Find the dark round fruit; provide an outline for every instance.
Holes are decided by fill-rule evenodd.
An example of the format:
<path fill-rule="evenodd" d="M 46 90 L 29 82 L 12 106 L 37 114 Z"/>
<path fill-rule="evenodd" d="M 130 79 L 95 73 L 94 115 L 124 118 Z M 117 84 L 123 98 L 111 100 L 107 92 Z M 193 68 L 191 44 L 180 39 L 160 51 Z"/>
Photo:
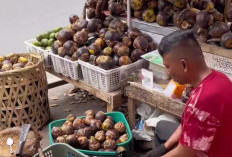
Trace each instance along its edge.
<path fill-rule="evenodd" d="M 129 56 L 121 56 L 119 59 L 119 66 L 127 65 L 132 63 L 131 58 L 130 60 Z"/>
<path fill-rule="evenodd" d="M 71 40 L 66 41 L 63 45 L 64 50 L 65 48 L 66 55 L 71 56 L 72 56 L 75 51 L 77 50 L 77 46 L 75 42 Z"/>
<path fill-rule="evenodd" d="M 101 21 L 98 19 L 90 19 L 90 20 L 87 25 L 87 29 L 90 33 L 99 31 L 102 27 Z"/>
<path fill-rule="evenodd" d="M 217 21 L 219 22 L 214 23 L 209 30 L 209 35 L 214 38 L 221 38 L 222 35 L 230 31 L 230 30 L 227 24 Z"/>
<path fill-rule="evenodd" d="M 55 140 L 55 143 L 66 143 L 66 137 L 64 136 L 60 136 L 56 138 L 58 139 Z"/>
<path fill-rule="evenodd" d="M 95 112 L 92 110 L 89 110 L 85 111 L 85 116 L 90 115 L 94 117 L 95 116 Z"/>
<path fill-rule="evenodd" d="M 120 42 L 116 44 L 113 49 L 115 53 L 119 56 L 128 56 L 130 52 L 130 51 L 129 47 L 125 44 L 121 42 Z"/>
<path fill-rule="evenodd" d="M 73 126 L 67 125 L 63 125 L 61 128 L 65 135 L 69 135 L 74 133 L 74 129 Z"/>
<path fill-rule="evenodd" d="M 107 119 L 103 122 L 102 127 L 102 128 L 104 131 L 108 131 L 109 129 L 113 129 L 114 125 L 112 121 L 108 119 Z"/>
<path fill-rule="evenodd" d="M 128 37 L 133 40 L 137 37 L 142 34 L 141 31 L 136 28 L 131 28 L 133 29 L 129 29 L 127 33 L 128 33 Z"/>
<path fill-rule="evenodd" d="M 105 140 L 105 142 L 103 144 L 104 149 L 114 149 L 112 150 L 116 149 L 117 146 L 115 141 L 116 140 L 109 139 Z"/>
<path fill-rule="evenodd" d="M 115 129 L 111 129 L 107 131 L 105 135 L 106 135 L 106 139 L 110 139 L 117 140 L 119 136 L 119 132 Z"/>
<path fill-rule="evenodd" d="M 86 41 L 87 43 L 88 37 L 88 32 L 84 29 L 74 34 L 73 39 L 77 45 L 78 46 L 82 46 Z"/>
<path fill-rule="evenodd" d="M 126 143 L 124 142 L 128 141 L 129 138 L 127 134 L 123 134 L 125 135 L 120 136 L 118 140 L 118 143 Z"/>
<path fill-rule="evenodd" d="M 99 56 L 96 60 L 97 65 L 102 68 L 106 70 L 109 70 L 113 68 L 114 67 L 113 60 L 111 56 Z"/>
<path fill-rule="evenodd" d="M 91 19 L 95 17 L 95 9 L 93 8 L 88 8 L 87 11 L 87 15 L 88 19 Z"/>
<path fill-rule="evenodd" d="M 101 146 L 100 143 L 101 142 L 99 142 L 95 139 L 90 139 L 89 142 L 89 149 L 93 151 L 97 151 L 100 147 Z"/>
<path fill-rule="evenodd" d="M 222 47 L 229 49 L 232 49 L 232 33 L 230 32 L 223 34 L 221 38 L 221 41 L 220 42 Z"/>
<path fill-rule="evenodd" d="M 57 38 L 60 42 L 62 44 L 66 42 L 67 41 L 72 39 L 74 33 L 71 29 L 67 28 L 66 28 L 62 29 L 62 30 L 58 32 Z"/>
<path fill-rule="evenodd" d="M 76 22 L 79 18 L 78 15 L 73 14 L 69 16 L 69 22 L 72 24 Z"/>
<path fill-rule="evenodd" d="M 138 49 L 134 49 L 131 54 L 131 58 L 132 62 L 136 62 L 138 60 L 142 58 L 140 56 L 144 54 L 145 54 L 142 50 Z"/>
<path fill-rule="evenodd" d="M 114 129 L 116 130 L 121 134 L 126 132 L 126 127 L 124 123 L 123 122 L 119 122 L 114 125 Z"/>
<path fill-rule="evenodd" d="M 76 147 L 78 144 L 78 142 L 75 134 L 71 134 L 73 135 L 68 135 L 66 138 L 66 143 L 74 147 Z"/>
<path fill-rule="evenodd" d="M 147 51 L 149 44 L 147 39 L 142 36 L 138 36 L 134 41 L 133 46 L 135 47 L 133 48 L 139 49 L 145 52 Z"/>
<path fill-rule="evenodd" d="M 77 117 L 73 114 L 70 114 L 69 116 L 68 114 L 67 121 L 73 122 L 76 118 Z"/>
<path fill-rule="evenodd" d="M 94 131 L 95 132 L 101 129 L 102 125 L 102 122 L 99 120 L 93 119 L 92 121 L 91 119 L 90 126 L 93 132 Z"/>
<path fill-rule="evenodd" d="M 85 119 L 84 120 L 86 125 L 90 125 L 92 119 L 93 121 L 94 117 L 91 115 L 86 115 Z"/>
<path fill-rule="evenodd" d="M 85 128 L 86 127 L 84 119 L 78 118 L 79 119 L 75 119 L 73 123 L 73 126 L 75 130 L 82 129 L 80 128 Z"/>
<path fill-rule="evenodd" d="M 167 26 L 168 25 L 170 21 L 170 17 L 167 13 L 163 12 L 159 12 L 156 18 L 156 22 L 160 25 L 163 26 Z"/>
<path fill-rule="evenodd" d="M 126 24 L 124 23 L 119 19 L 115 19 L 111 21 L 109 25 L 109 28 L 117 30 L 120 32 L 125 32 L 127 27 L 126 28 Z"/>
<path fill-rule="evenodd" d="M 108 30 L 108 28 L 102 28 L 99 32 L 99 36 L 102 38 L 104 38 L 105 34 Z"/>
<path fill-rule="evenodd" d="M 78 140 L 77 138 L 79 145 L 80 143 L 81 148 L 84 148 L 82 149 L 87 148 L 88 148 L 88 144 L 89 144 L 88 138 L 84 136 L 80 136 L 79 138 L 78 136 Z"/>
<path fill-rule="evenodd" d="M 214 19 L 213 15 L 211 15 L 207 12 L 209 11 L 204 10 L 202 11 L 198 13 L 197 12 L 196 21 L 196 25 L 197 23 L 200 27 L 207 28 L 213 24 L 214 23 Z"/>
<path fill-rule="evenodd" d="M 104 121 L 106 118 L 106 116 L 104 112 L 102 111 L 98 111 L 95 116 L 96 121 L 97 120 L 100 120 L 101 122 L 105 122 Z"/>
<path fill-rule="evenodd" d="M 64 135 L 64 133 L 60 127 L 53 127 L 52 130 L 52 135 L 54 139 L 55 139 L 60 136 Z"/>
<path fill-rule="evenodd" d="M 101 142 L 105 140 L 106 139 L 105 132 L 106 131 L 101 130 L 97 132 L 96 131 L 95 138 L 96 139 Z"/>

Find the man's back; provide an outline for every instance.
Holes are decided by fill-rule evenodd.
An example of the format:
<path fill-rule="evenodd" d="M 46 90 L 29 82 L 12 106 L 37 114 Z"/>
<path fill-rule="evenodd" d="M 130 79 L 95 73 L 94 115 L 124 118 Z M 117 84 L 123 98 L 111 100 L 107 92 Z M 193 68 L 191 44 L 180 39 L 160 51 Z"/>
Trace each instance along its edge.
<path fill-rule="evenodd" d="M 232 84 L 230 80 L 223 74 L 215 71 L 211 71 L 213 72 L 201 82 L 201 84 L 192 91 L 189 101 L 186 103 L 186 107 L 182 119 L 182 134 L 180 139 L 180 143 L 193 149 L 208 152 L 209 157 L 213 156 L 217 157 L 232 156 L 232 150 L 231 146 L 232 136 L 232 124 L 231 126 L 232 118 Z"/>

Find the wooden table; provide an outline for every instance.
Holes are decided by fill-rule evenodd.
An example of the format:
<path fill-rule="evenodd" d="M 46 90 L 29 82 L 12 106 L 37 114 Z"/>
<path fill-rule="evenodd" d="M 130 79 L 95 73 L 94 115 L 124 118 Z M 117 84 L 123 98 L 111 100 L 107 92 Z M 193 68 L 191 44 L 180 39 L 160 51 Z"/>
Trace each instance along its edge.
<path fill-rule="evenodd" d="M 123 94 L 121 90 L 118 90 L 113 92 L 109 92 L 109 93 L 105 91 L 99 89 L 91 85 L 86 83 L 82 80 L 74 80 L 65 76 L 61 74 L 56 73 L 53 68 L 46 68 L 46 71 L 58 77 L 67 82 L 72 84 L 77 87 L 87 91 L 91 93 L 98 98 L 106 102 L 107 102 L 107 112 L 112 112 L 114 109 L 122 104 L 124 100 L 123 98 Z"/>
<path fill-rule="evenodd" d="M 142 84 L 132 82 L 130 85 L 125 88 L 124 93 L 127 97 L 128 95 L 128 107 L 129 119 L 129 123 L 132 130 L 135 126 L 135 117 L 136 113 L 135 100 L 137 100 L 147 104 L 151 106 L 152 107 L 158 108 L 175 116 L 180 117 L 182 116 L 183 111 L 185 104 L 183 103 L 170 98 L 156 91 L 145 88 L 141 85 Z"/>

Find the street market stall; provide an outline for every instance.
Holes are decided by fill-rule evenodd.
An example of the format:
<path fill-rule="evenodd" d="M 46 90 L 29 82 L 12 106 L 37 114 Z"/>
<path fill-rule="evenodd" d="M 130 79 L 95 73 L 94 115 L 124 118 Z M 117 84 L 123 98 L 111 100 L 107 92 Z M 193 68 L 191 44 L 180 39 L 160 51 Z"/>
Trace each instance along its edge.
<path fill-rule="evenodd" d="M 210 68 L 223 72 L 232 80 L 232 27 L 231 23 L 232 5 L 230 0 L 226 0 L 222 8 L 213 1 L 205 1 L 192 3 L 167 0 L 150 0 L 146 1 L 140 0 L 122 0 L 118 1 L 110 0 L 108 4 L 107 0 L 87 0 L 84 8 L 82 18 L 74 14 L 69 17 L 69 25 L 51 30 L 38 35 L 35 39 L 25 40 L 29 57 L 36 52 L 43 56 L 44 62 L 40 61 L 35 68 L 36 63 L 27 69 L 28 63 L 18 56 L 16 63 L 6 63 L 5 59 L 0 58 L 0 77 L 3 78 L 0 82 L 5 84 L 0 91 L 2 104 L 0 116 L 0 128 L 0 132 L 7 127 L 20 126 L 25 123 L 30 123 L 33 129 L 40 129 L 50 118 L 47 96 L 47 84 L 44 70 L 66 82 L 71 83 L 76 87 L 89 92 L 107 103 L 107 113 L 100 111 L 96 113 L 92 110 L 87 110 L 81 118 L 71 114 L 64 119 L 51 122 L 49 126 L 49 133 L 51 146 L 43 151 L 54 150 L 63 147 L 70 151 L 77 151 L 79 156 L 89 155 L 94 156 L 123 156 L 123 151 L 128 155 L 130 144 L 133 140 L 132 130 L 141 127 L 144 131 L 145 125 L 142 115 L 138 122 L 136 118 L 136 101 L 147 104 L 152 109 L 158 109 L 173 116 L 177 119 L 181 118 L 185 105 L 182 99 L 183 91 L 187 89 L 185 85 L 181 85 L 171 80 L 165 71 L 161 57 L 156 50 L 161 39 L 165 36 L 179 29 L 193 29 L 198 38 L 207 64 Z M 127 102 L 128 115 L 113 111 Z M 179 90 L 176 98 L 171 96 L 176 92 L 167 91 L 172 82 Z M 19 81 L 7 83 L 12 74 L 17 75 L 10 79 Z M 52 145 L 56 143 L 67 143 L 74 148 L 65 145 Z M 153 77 L 166 83 L 155 83 Z M 145 77 L 144 68 L 148 74 L 152 79 Z M 18 76 L 19 72 L 26 72 L 23 76 Z M 27 70 L 17 70 L 25 67 Z M 43 155 L 42 149 L 39 153 Z M 32 93 L 28 92 L 32 88 Z"/>

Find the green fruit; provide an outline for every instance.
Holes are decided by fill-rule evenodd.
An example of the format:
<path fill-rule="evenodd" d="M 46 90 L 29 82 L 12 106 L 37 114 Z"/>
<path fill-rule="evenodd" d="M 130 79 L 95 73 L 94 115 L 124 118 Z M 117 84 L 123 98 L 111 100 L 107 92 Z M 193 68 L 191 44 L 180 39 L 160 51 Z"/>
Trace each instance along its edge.
<path fill-rule="evenodd" d="M 57 39 L 58 33 L 59 32 L 55 33 L 55 39 Z"/>
<path fill-rule="evenodd" d="M 51 39 L 55 39 L 56 33 L 52 33 L 54 32 L 50 33 L 49 38 Z"/>
<path fill-rule="evenodd" d="M 55 39 L 52 38 L 48 40 L 48 46 L 50 46 L 54 43 Z"/>
<path fill-rule="evenodd" d="M 62 27 L 59 27 L 53 30 L 51 31 L 54 33 L 56 33 L 63 29 Z"/>
<path fill-rule="evenodd" d="M 39 41 L 39 42 L 43 39 L 43 35 L 41 34 L 40 34 L 36 36 L 37 41 Z"/>
<path fill-rule="evenodd" d="M 48 46 L 44 49 L 47 50 L 51 50 L 51 46 Z"/>
<path fill-rule="evenodd" d="M 44 33 L 42 34 L 43 38 L 49 39 L 49 32 Z"/>
<path fill-rule="evenodd" d="M 41 46 L 41 43 L 40 42 L 36 40 L 37 41 L 33 41 L 32 44 L 39 47 Z"/>
<path fill-rule="evenodd" d="M 41 40 L 41 44 L 43 47 L 47 47 L 48 45 L 48 39 L 44 38 Z"/>

